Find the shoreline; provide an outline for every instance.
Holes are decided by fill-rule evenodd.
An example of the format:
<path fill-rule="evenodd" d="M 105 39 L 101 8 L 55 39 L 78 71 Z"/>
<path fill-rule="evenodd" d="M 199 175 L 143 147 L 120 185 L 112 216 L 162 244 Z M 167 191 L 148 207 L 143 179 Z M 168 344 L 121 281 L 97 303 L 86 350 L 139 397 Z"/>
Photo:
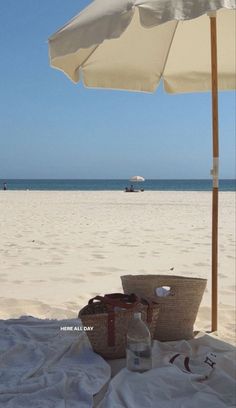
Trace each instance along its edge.
<path fill-rule="evenodd" d="M 41 189 L 43 190 L 37 189 L 39 190 L 33 189 L 7 189 L 6 191 L 0 190 L 0 194 L 2 192 L 1 191 L 5 194 L 9 192 L 33 192 L 40 193 L 45 192 L 60 193 L 68 193 L 66 192 L 73 193 L 79 192 L 90 193 L 106 192 L 109 193 L 123 193 L 126 191 L 124 190 L 110 190 L 106 189 L 102 190 L 84 190 L 80 189 L 76 190 L 60 190 L 46 189 L 48 190 Z M 144 189 L 144 191 L 140 191 L 140 192 L 147 193 L 178 193 L 176 192 L 183 193 L 212 193 L 212 190 L 152 190 Z M 219 193 L 236 193 L 236 189 L 235 191 L 231 190 L 220 190 L 219 188 Z"/>
<path fill-rule="evenodd" d="M 5 184 L 8 191 L 60 191 L 58 192 L 67 191 L 124 191 L 126 187 L 129 188 L 132 183 L 130 180 L 124 179 L 54 179 L 21 179 L 11 180 L 0 180 L 0 186 Z M 147 191 L 167 191 L 171 192 L 180 191 L 195 191 L 199 192 L 208 191 L 212 191 L 212 180 L 210 179 L 146 179 L 145 182 L 133 183 L 134 189 Z M 236 179 L 221 179 L 219 183 L 219 191 L 225 192 L 227 191 L 232 192 L 236 192 Z"/>

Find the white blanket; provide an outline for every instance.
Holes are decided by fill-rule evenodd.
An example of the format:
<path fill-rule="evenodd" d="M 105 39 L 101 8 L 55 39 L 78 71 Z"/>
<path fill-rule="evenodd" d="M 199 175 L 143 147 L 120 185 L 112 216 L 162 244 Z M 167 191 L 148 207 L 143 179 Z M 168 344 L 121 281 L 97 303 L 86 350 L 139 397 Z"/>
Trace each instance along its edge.
<path fill-rule="evenodd" d="M 121 370 L 113 379 L 110 383 L 108 391 L 103 401 L 98 407 L 103 408 L 215 408 L 236 407 L 235 356 L 235 348 L 208 335 L 202 335 L 197 338 L 190 341 L 183 341 L 163 343 L 155 341 L 153 348 L 153 369 L 142 374 L 130 372 L 126 369 Z"/>
<path fill-rule="evenodd" d="M 93 397 L 110 378 L 110 367 L 102 358 L 93 352 L 85 332 L 60 330 L 61 327 L 78 327 L 83 325 L 78 319 L 61 321 L 53 320 L 42 320 L 30 317 L 25 317 L 18 319 L 13 319 L 4 321 L 0 320 L 0 408 L 89 408 L 93 406 Z"/>

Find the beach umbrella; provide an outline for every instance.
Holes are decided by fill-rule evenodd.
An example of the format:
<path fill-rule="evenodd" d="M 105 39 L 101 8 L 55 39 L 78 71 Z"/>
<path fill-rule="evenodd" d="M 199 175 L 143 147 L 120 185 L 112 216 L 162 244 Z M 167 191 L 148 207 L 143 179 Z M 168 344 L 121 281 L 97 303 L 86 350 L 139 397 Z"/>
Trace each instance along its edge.
<path fill-rule="evenodd" d="M 135 91 L 154 92 L 162 78 L 166 92 L 176 93 L 212 91 L 213 164 L 211 172 L 213 178 L 212 199 L 212 331 L 217 330 L 217 302 L 218 216 L 218 181 L 219 159 L 218 124 L 218 90 L 235 90 L 235 16 L 236 0 L 99 0 L 95 1 L 49 38 L 50 65 L 61 70 L 75 83 L 82 79 L 85 86 L 90 87 L 131 90 Z"/>
<path fill-rule="evenodd" d="M 135 176 L 131 177 L 129 181 L 132 182 L 144 182 L 145 180 L 145 178 L 141 176 Z"/>

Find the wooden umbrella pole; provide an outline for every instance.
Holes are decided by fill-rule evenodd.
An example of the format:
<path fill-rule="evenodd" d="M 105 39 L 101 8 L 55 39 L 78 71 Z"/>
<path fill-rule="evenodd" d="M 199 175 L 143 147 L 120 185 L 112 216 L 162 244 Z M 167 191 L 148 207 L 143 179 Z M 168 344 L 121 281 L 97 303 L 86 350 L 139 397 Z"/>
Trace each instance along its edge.
<path fill-rule="evenodd" d="M 211 172 L 213 179 L 212 202 L 212 310 L 212 320 L 211 331 L 217 331 L 218 315 L 218 187 L 219 183 L 218 179 L 219 167 L 219 151 L 218 128 L 218 81 L 217 58 L 217 46 L 216 13 L 210 15 L 211 37 L 211 66 L 212 88 L 212 118 L 213 140 L 213 167 Z"/>

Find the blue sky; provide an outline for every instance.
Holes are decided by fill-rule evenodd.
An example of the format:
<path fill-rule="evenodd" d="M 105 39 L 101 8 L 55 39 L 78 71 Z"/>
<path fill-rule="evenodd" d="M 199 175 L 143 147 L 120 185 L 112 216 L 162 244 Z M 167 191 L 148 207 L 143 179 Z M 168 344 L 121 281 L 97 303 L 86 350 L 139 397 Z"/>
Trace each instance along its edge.
<path fill-rule="evenodd" d="M 212 153 L 211 116 L 211 100 L 210 93 L 175 95 L 164 94 L 161 85 L 155 94 L 142 94 L 138 93 L 85 89 L 81 84 L 75 85 L 60 72 L 49 67 L 47 38 L 90 2 L 86 0 L 1 0 L 0 25 L 0 47 L 1 51 L 0 70 L 0 178 L 127 178 L 134 174 L 140 174 L 148 178 L 209 178 Z M 230 92 L 220 94 L 219 101 L 220 125 L 220 153 L 221 159 L 220 178 L 235 178 L 235 94 Z"/>

